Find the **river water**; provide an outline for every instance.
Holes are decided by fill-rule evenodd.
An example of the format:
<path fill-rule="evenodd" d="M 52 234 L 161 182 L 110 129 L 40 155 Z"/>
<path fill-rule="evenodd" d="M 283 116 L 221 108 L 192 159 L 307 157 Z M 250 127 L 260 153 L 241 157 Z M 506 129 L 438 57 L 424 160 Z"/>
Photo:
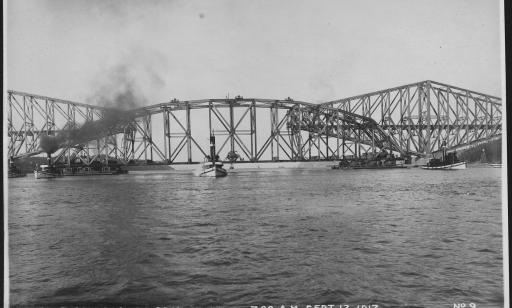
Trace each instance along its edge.
<path fill-rule="evenodd" d="M 475 304 L 479 307 L 501 307 L 503 302 L 501 198 L 501 169 L 473 168 L 457 171 L 431 171 L 414 168 L 387 170 L 355 170 L 287 169 L 239 171 L 221 179 L 200 178 L 187 173 L 165 172 L 142 172 L 116 176 L 72 177 L 36 181 L 32 176 L 9 180 L 9 206 L 8 210 L 10 304 L 79 305 L 220 306 L 249 307 L 253 305 L 283 305 L 346 304 L 350 306 L 376 304 L 380 307 L 454 307 L 455 303 Z"/>

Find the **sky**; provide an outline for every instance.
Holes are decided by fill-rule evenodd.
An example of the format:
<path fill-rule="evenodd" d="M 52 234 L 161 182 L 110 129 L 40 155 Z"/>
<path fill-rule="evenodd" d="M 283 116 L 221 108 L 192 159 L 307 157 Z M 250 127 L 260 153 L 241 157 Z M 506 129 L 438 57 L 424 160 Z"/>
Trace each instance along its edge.
<path fill-rule="evenodd" d="M 261 0 L 124 1 L 72 0 L 9 0 L 4 22 L 7 28 L 4 45 L 7 89 L 94 104 L 106 89 L 118 89 L 127 83 L 139 93 L 140 105 L 149 105 L 174 99 L 187 100 L 233 96 L 280 99 L 288 97 L 303 101 L 319 103 L 429 79 L 501 97 L 500 1 L 496 0 L 387 0 L 321 1 Z"/>

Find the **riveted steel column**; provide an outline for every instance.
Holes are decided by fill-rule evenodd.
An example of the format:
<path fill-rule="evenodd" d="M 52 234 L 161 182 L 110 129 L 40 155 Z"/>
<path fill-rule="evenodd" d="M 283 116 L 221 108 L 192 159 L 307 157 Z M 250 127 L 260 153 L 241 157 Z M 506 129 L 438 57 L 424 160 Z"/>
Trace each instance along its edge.
<path fill-rule="evenodd" d="M 481 126 L 479 121 L 478 118 L 478 110 L 476 98 L 473 98 L 474 106 L 474 117 L 475 117 L 473 121 L 474 133 L 474 138 L 472 139 L 476 140 L 478 137 L 479 130 L 481 129 L 480 126 Z"/>
<path fill-rule="evenodd" d="M 270 115 L 271 137 L 270 148 L 271 146 L 271 159 L 273 162 L 274 158 L 274 139 L 275 137 L 274 132 L 275 134 L 274 127 L 274 104 L 272 104 L 270 108 Z"/>
<path fill-rule="evenodd" d="M 167 161 L 167 163 L 171 163 L 171 156 L 170 158 L 171 152 L 171 148 L 170 127 L 170 122 L 169 111 L 166 107 L 163 112 L 164 128 L 164 144 L 165 158 Z"/>
<path fill-rule="evenodd" d="M 188 163 L 192 163 L 192 151 L 191 144 L 192 146 L 191 135 L 191 126 L 190 107 L 190 103 L 188 102 L 186 102 L 186 126 L 187 132 L 186 130 L 187 142 L 187 161 Z"/>
<path fill-rule="evenodd" d="M 345 137 L 346 131 L 348 131 L 348 127 L 344 128 L 343 127 L 344 125 L 348 125 L 343 121 L 341 122 L 342 130 L 342 158 L 345 158 L 346 146 L 346 135 Z"/>
<path fill-rule="evenodd" d="M 298 143 L 297 141 L 298 147 L 298 158 L 299 160 L 303 160 L 304 159 L 302 151 L 302 132 L 303 112 L 303 108 L 302 104 L 299 104 L 299 118 L 298 137 Z"/>
<path fill-rule="evenodd" d="M 403 124 L 403 94 L 402 89 L 399 89 L 399 93 L 400 97 L 398 104 L 399 104 L 399 114 L 400 116 L 398 120 L 398 126 L 397 130 L 399 133 L 399 139 L 400 147 L 404 148 L 403 139 L 403 134 L 402 130 Z"/>
<path fill-rule="evenodd" d="M 324 132 L 326 140 L 325 142 L 326 150 L 326 159 L 329 160 L 330 160 L 329 149 L 329 126 L 331 123 L 332 116 L 330 113 L 329 115 L 325 117 L 325 123 Z"/>
<path fill-rule="evenodd" d="M 469 91 L 466 91 L 465 96 L 465 102 L 464 100 L 465 106 L 466 125 L 466 130 L 465 135 L 466 133 L 466 144 L 468 144 L 470 143 L 470 139 L 469 137 L 470 133 L 469 126 Z"/>
<path fill-rule="evenodd" d="M 431 153 L 431 115 L 430 111 L 431 107 L 431 99 L 430 95 L 431 87 L 431 82 L 427 80 L 426 87 L 426 105 L 427 111 L 426 109 L 427 123 L 427 132 L 426 136 L 427 140 L 426 149 L 427 147 L 427 153 L 425 154 L 430 155 Z"/>
<path fill-rule="evenodd" d="M 423 132 L 424 125 L 423 124 L 423 113 L 422 115 L 423 107 L 423 99 L 424 91 L 423 84 L 419 84 L 418 87 L 418 129 L 417 127 L 418 140 L 419 150 L 425 154 L 426 154 L 424 143 Z"/>
<path fill-rule="evenodd" d="M 450 111 L 449 98 L 450 96 L 448 92 L 444 101 L 445 105 L 446 103 L 446 107 L 445 109 L 447 110 L 446 119 L 447 128 L 446 133 L 446 144 L 449 146 L 451 146 L 450 140 L 450 136 L 452 131 L 452 122 L 450 119 Z"/>
<path fill-rule="evenodd" d="M 256 108 L 255 101 L 253 100 L 251 105 L 250 114 L 250 120 L 251 140 L 251 160 L 254 161 L 256 160 L 257 149 L 257 145 L 256 124 Z"/>
<path fill-rule="evenodd" d="M 230 122 L 229 125 L 230 130 L 229 134 L 230 138 L 230 149 L 231 153 L 234 153 L 235 149 L 235 129 L 234 124 L 235 126 L 234 119 L 234 106 L 235 100 L 231 100 L 233 101 L 230 101 L 229 106 Z"/>
<path fill-rule="evenodd" d="M 340 123 L 339 110 L 336 110 L 336 138 L 337 146 L 336 155 L 339 160 L 340 157 L 340 137 Z"/>

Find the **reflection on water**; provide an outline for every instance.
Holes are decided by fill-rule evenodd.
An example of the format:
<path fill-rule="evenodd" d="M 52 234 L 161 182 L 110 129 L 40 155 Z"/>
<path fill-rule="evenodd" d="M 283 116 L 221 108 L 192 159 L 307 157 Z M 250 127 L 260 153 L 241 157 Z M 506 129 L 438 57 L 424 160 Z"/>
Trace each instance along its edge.
<path fill-rule="evenodd" d="M 90 303 L 108 303 L 178 305 L 225 305 L 244 306 L 260 304 L 379 304 L 383 307 L 406 305 L 452 307 L 455 302 L 471 302 L 500 307 L 502 302 L 501 170 L 480 168 L 449 172 L 435 172 L 418 169 L 400 170 L 308 170 L 286 169 L 259 171 L 240 171 L 222 179 L 201 178 L 182 173 L 141 173 L 116 176 L 76 177 L 34 181 L 31 177 L 9 180 L 9 240 L 11 304 Z"/>

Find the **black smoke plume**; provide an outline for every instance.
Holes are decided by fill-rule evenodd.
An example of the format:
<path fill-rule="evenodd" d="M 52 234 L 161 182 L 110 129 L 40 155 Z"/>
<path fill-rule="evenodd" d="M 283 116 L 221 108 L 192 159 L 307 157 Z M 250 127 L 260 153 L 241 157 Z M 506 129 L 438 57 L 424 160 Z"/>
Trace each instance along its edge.
<path fill-rule="evenodd" d="M 40 137 L 40 149 L 44 152 L 48 154 L 51 154 L 55 152 L 60 148 L 60 144 L 62 140 L 56 136 L 50 136 L 44 135 Z"/>
<path fill-rule="evenodd" d="M 164 81 L 154 68 L 160 68 L 163 62 L 157 53 L 151 53 L 138 50 L 132 52 L 128 58 L 123 61 L 130 64 L 117 65 L 105 73 L 101 72 L 95 79 L 94 93 L 86 100 L 88 104 L 105 107 L 102 119 L 87 121 L 78 128 L 75 123 L 70 123 L 60 132 L 55 136 L 43 136 L 40 141 L 40 150 L 50 154 L 58 150 L 59 148 L 81 144 L 107 136 L 123 132 L 138 115 L 136 109 L 146 105 L 148 101 L 142 90 L 141 85 L 150 91 L 154 91 L 164 86 Z M 153 63 L 151 59 L 160 59 L 157 63 Z"/>

